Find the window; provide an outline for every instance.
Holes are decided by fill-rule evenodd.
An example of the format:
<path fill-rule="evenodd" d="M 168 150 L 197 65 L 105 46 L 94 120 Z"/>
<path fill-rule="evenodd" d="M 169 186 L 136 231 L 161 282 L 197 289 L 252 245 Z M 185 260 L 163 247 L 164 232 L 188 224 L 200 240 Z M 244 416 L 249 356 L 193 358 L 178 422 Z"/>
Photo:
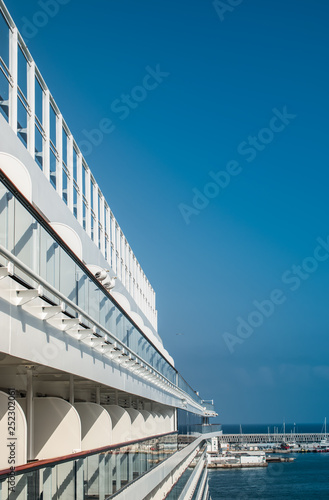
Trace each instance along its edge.
<path fill-rule="evenodd" d="M 68 204 L 68 174 L 67 170 L 63 164 L 62 173 L 62 198 L 65 203 Z"/>
<path fill-rule="evenodd" d="M 27 60 L 20 46 L 18 45 L 18 83 L 17 106 L 17 128 L 18 136 L 25 146 L 27 145 L 27 115 L 28 111 L 27 94 Z"/>
<path fill-rule="evenodd" d="M 75 182 L 76 184 L 77 182 L 77 160 L 78 154 L 74 146 L 73 151 L 73 178 Z"/>
<path fill-rule="evenodd" d="M 54 188 L 56 189 L 56 157 L 51 147 L 50 150 L 50 181 Z"/>
<path fill-rule="evenodd" d="M 9 56 L 9 28 L 1 12 L 0 13 L 0 113 L 6 118 L 7 122 L 9 118 L 9 107 L 8 103 L 9 97 Z"/>
<path fill-rule="evenodd" d="M 65 129 L 63 127 L 62 130 L 62 161 L 66 168 L 68 167 L 68 135 Z"/>
<path fill-rule="evenodd" d="M 49 117 L 50 131 L 50 141 L 52 146 L 55 151 L 56 149 L 56 127 L 57 115 L 55 110 L 51 103 L 50 105 L 50 113 Z"/>

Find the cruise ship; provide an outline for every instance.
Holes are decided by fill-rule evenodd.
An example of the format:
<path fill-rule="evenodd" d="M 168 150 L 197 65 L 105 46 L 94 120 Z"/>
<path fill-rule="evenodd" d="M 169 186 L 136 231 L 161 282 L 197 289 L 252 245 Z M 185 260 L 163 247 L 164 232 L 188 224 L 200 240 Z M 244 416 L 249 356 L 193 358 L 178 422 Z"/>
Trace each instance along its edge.
<path fill-rule="evenodd" d="M 220 424 L 211 424 L 211 418 L 218 416 L 211 401 L 205 401 L 189 385 L 177 370 L 158 333 L 155 293 L 130 246 L 52 95 L 3 1 L 0 2 L 0 348 L 0 500 L 164 499 L 205 500 L 210 498 L 207 476 L 206 457 L 207 442 L 221 433 Z"/>

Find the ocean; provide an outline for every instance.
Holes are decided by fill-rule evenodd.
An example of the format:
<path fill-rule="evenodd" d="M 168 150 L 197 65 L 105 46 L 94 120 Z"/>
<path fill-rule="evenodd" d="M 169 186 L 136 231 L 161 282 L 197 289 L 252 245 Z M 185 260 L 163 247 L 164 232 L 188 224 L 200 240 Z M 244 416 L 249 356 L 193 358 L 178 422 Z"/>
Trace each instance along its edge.
<path fill-rule="evenodd" d="M 311 499 L 320 500 L 329 500 L 329 453 L 296 453 L 288 456 L 295 457 L 295 461 L 290 463 L 270 463 L 267 468 L 241 469 L 208 470 L 209 478 L 209 489 L 212 500 L 279 500 L 283 499 L 296 500 L 307 500 Z M 296 432 L 321 432 L 323 425 L 318 424 L 295 424 Z M 261 432 L 267 433 L 268 425 L 242 425 L 242 433 Z M 239 433 L 241 426 L 223 425 L 223 433 Z M 270 432 L 273 432 L 273 427 L 278 427 L 278 432 L 282 432 L 282 425 L 270 424 Z M 286 425 L 286 432 L 293 430 L 294 424 Z"/>

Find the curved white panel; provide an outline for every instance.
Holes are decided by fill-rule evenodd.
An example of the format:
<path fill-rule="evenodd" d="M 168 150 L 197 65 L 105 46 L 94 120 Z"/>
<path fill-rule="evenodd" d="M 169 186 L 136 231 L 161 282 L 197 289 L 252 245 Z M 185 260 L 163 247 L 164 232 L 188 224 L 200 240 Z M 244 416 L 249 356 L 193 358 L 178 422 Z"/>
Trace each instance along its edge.
<path fill-rule="evenodd" d="M 33 401 L 34 424 L 33 433 L 34 438 L 33 440 L 34 458 L 38 460 L 47 459 L 70 454 L 81 449 L 81 427 L 79 415 L 73 406 L 63 399 L 55 397 L 35 397 Z M 26 412 L 26 398 L 22 399 L 17 399 Z"/>
<path fill-rule="evenodd" d="M 145 420 L 144 418 L 138 410 L 131 408 L 126 408 L 126 410 L 129 415 L 131 419 L 131 440 L 140 439 L 144 437 L 145 437 L 145 431 L 146 433 L 145 426 Z"/>
<path fill-rule="evenodd" d="M 168 409 L 164 408 L 158 411 L 163 416 L 164 420 L 163 426 L 164 425 L 165 432 L 170 432 L 174 430 L 174 413 L 172 409 Z"/>
<path fill-rule="evenodd" d="M 122 443 L 131 439 L 131 419 L 127 411 L 123 408 L 117 405 L 104 405 L 104 409 L 108 412 L 111 418 L 112 422 L 112 444 Z"/>
<path fill-rule="evenodd" d="M 0 152 L 0 168 L 22 194 L 26 197 L 29 202 L 32 202 L 32 183 L 31 178 L 28 171 L 22 162 L 13 156 L 7 153 Z"/>
<path fill-rule="evenodd" d="M 115 291 L 112 291 L 111 294 L 112 296 L 120 305 L 126 312 L 128 314 L 132 317 L 132 313 L 133 314 L 130 309 L 130 304 L 128 299 L 124 295 L 119 292 Z"/>
<path fill-rule="evenodd" d="M 166 433 L 166 429 L 164 423 L 164 418 L 162 414 L 161 414 L 157 411 L 152 411 L 151 413 L 154 417 L 155 423 L 156 421 L 157 434 L 162 434 Z"/>
<path fill-rule="evenodd" d="M 145 436 L 152 436 L 157 434 L 157 424 L 156 422 L 153 414 L 146 410 L 139 410 L 143 417 L 144 417 L 145 423 Z"/>
<path fill-rule="evenodd" d="M 83 402 L 79 403 L 75 403 L 74 406 L 80 416 L 81 424 L 81 449 L 85 451 L 88 450 L 112 444 L 112 422 L 109 413 L 101 406 L 97 404 L 89 402 Z"/>
<path fill-rule="evenodd" d="M 130 315 L 133 320 L 137 325 L 138 327 L 144 331 L 144 323 L 140 315 L 137 313 L 133 311 L 130 314 Z"/>
<path fill-rule="evenodd" d="M 65 224 L 56 222 L 52 222 L 50 225 L 76 255 L 82 261 L 83 254 L 81 241 L 78 235 L 72 228 Z"/>

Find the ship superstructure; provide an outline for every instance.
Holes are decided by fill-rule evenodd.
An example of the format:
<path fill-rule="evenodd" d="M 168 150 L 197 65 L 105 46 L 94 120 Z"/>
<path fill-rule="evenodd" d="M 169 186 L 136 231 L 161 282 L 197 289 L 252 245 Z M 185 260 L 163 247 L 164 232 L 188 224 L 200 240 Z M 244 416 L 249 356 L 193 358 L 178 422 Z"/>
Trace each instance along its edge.
<path fill-rule="evenodd" d="M 179 485 L 181 498 L 207 499 L 206 439 L 221 432 L 219 426 L 209 425 L 209 417 L 216 417 L 213 402 L 203 401 L 178 372 L 158 333 L 155 293 L 114 216 L 4 3 L 0 0 L 0 323 L 0 499 L 45 499 L 132 498 L 178 498 L 175 488 Z M 187 467 L 194 461 L 193 471 Z"/>

